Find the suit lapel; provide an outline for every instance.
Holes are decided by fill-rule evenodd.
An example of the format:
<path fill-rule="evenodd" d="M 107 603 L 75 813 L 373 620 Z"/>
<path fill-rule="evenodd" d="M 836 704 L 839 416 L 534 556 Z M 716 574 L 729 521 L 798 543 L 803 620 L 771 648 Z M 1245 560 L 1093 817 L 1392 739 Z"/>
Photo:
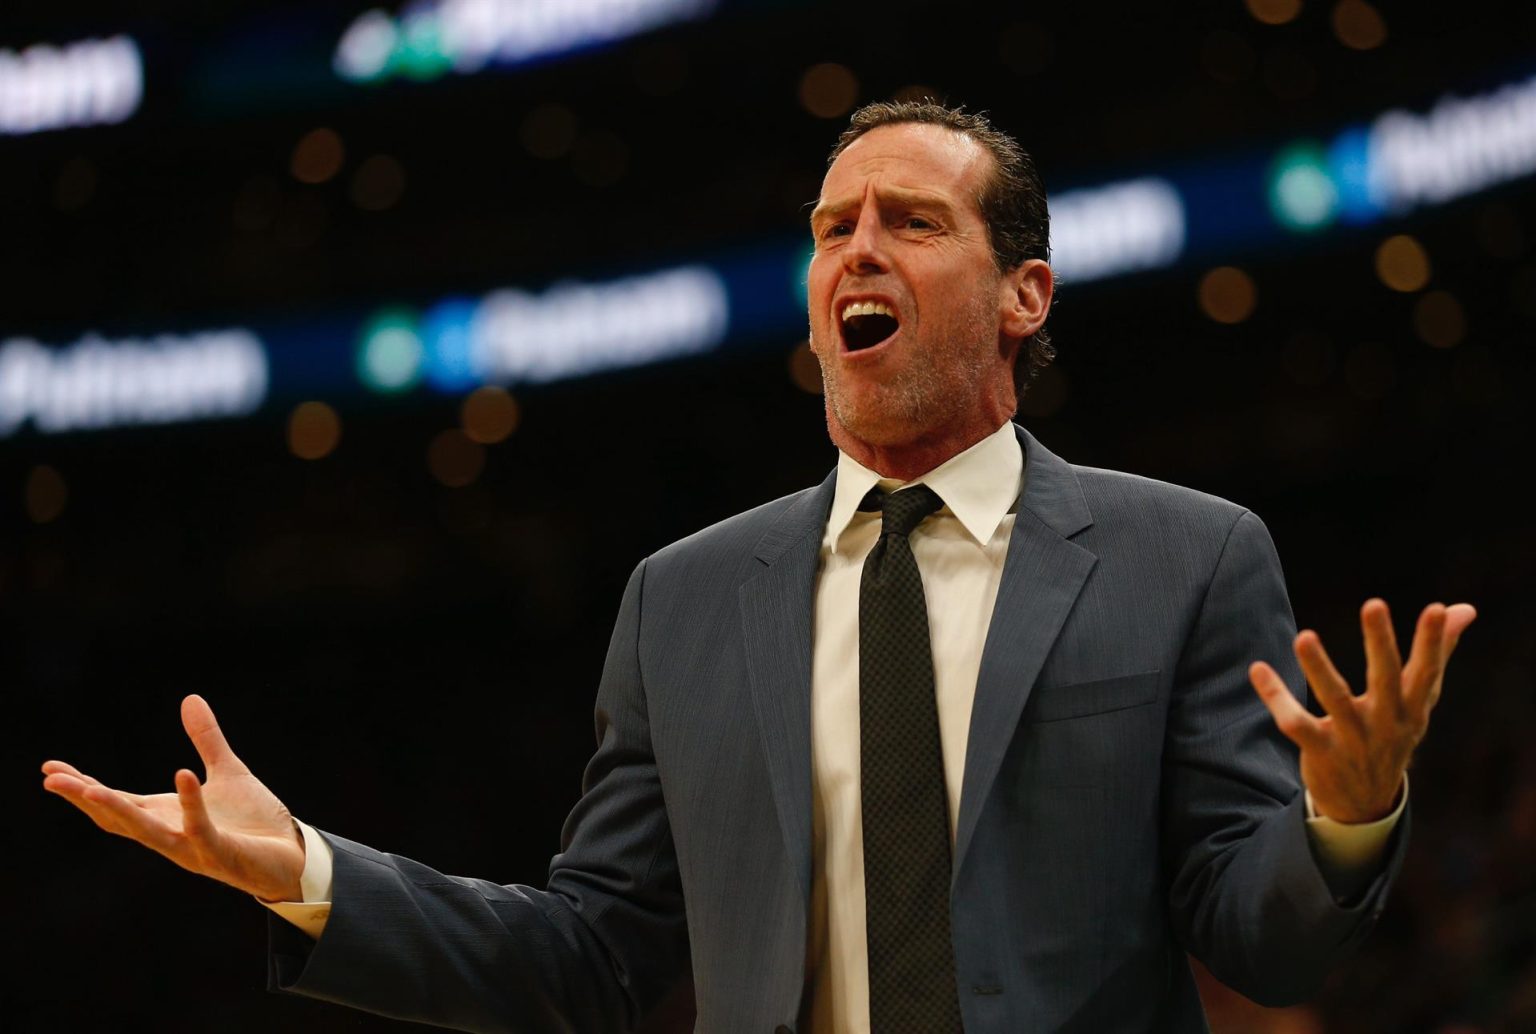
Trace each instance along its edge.
<path fill-rule="evenodd" d="M 1069 538 L 1093 523 L 1073 469 L 1021 428 L 1015 428 L 1025 455 L 1024 485 L 980 668 L 970 726 L 953 868 L 957 873 L 1035 680 L 1097 558 Z M 763 536 L 754 552 L 763 569 L 740 586 L 739 597 L 748 676 L 768 773 L 787 852 L 807 904 L 811 885 L 811 691 L 814 591 L 820 544 L 835 487 L 835 473 L 791 504 Z"/>
<path fill-rule="evenodd" d="M 1036 679 L 1097 558 L 1093 553 L 1068 539 L 1093 522 L 1072 467 L 1046 449 L 1021 428 L 1016 428 L 1025 456 L 1024 483 L 980 667 L 969 730 L 953 871 L 959 872 L 980 815 Z"/>
<path fill-rule="evenodd" d="M 819 486 L 803 495 L 784 512 L 759 542 L 754 553 L 764 568 L 740 587 L 739 594 L 748 677 L 776 808 L 790 860 L 808 906 L 811 884 L 811 692 L 814 589 L 821 539 L 832 501 L 836 472 Z"/>

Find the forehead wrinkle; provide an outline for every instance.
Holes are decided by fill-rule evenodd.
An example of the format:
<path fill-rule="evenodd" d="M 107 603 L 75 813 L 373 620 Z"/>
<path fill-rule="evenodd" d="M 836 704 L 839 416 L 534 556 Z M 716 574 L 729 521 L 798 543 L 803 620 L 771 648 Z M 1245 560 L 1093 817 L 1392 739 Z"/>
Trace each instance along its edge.
<path fill-rule="evenodd" d="M 919 207 L 937 208 L 952 215 L 955 211 L 955 205 L 943 195 L 919 189 L 891 186 L 887 187 L 871 184 L 878 206 Z M 819 202 L 811 214 L 810 221 L 812 225 L 858 208 L 863 204 L 864 193 L 829 202 Z"/>

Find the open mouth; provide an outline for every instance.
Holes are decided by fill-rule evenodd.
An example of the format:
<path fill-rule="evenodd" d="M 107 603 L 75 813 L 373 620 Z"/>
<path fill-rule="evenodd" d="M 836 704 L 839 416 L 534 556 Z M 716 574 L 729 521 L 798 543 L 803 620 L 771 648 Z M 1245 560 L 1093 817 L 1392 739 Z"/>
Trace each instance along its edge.
<path fill-rule="evenodd" d="M 848 351 L 855 352 L 874 347 L 891 337 L 899 327 L 899 322 L 890 307 L 880 302 L 855 302 L 844 308 L 841 321 L 843 339 Z"/>

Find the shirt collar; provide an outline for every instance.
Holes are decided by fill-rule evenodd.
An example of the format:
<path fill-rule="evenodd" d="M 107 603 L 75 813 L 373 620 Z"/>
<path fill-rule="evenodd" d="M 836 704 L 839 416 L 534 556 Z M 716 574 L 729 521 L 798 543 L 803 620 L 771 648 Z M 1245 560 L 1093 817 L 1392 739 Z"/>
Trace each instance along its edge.
<path fill-rule="evenodd" d="M 863 497 L 876 485 L 888 491 L 920 483 L 929 485 L 979 545 L 988 543 L 1019 496 L 1023 469 L 1023 453 L 1011 422 L 1005 422 L 998 430 L 910 483 L 883 477 L 840 451 L 835 490 L 824 541 L 834 554 Z"/>

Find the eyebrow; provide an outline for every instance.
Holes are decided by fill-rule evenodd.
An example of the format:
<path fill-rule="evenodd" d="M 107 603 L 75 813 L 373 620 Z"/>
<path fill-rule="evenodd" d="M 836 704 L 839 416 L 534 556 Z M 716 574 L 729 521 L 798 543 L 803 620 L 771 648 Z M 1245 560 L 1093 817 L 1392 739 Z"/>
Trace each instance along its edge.
<path fill-rule="evenodd" d="M 889 205 L 897 207 L 938 209 L 948 215 L 953 215 L 954 205 L 939 195 L 927 192 L 902 188 L 885 188 L 876 192 L 877 203 L 883 206 Z M 809 216 L 812 227 L 859 207 L 862 202 L 862 195 L 835 201 L 818 203 Z"/>

